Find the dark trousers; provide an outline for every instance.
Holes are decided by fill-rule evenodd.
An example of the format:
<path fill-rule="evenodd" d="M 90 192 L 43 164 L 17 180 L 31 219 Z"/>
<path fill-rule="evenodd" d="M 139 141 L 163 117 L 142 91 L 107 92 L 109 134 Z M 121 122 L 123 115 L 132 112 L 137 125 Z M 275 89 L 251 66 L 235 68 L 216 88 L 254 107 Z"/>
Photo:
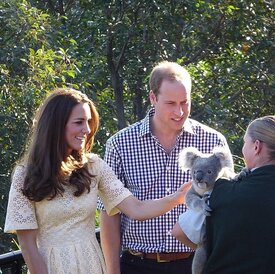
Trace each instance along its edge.
<path fill-rule="evenodd" d="M 193 255 L 185 259 L 168 262 L 157 262 L 156 260 L 146 259 L 124 252 L 121 257 L 121 274 L 192 274 L 191 268 L 193 257 Z"/>

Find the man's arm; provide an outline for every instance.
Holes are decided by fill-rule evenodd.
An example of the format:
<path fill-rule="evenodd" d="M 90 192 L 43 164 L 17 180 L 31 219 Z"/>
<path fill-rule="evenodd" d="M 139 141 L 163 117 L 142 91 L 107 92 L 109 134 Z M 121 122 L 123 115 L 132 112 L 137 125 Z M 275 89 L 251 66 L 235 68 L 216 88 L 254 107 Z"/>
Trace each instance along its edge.
<path fill-rule="evenodd" d="M 105 210 L 102 210 L 100 216 L 100 235 L 101 245 L 105 259 L 108 274 L 120 274 L 120 262 L 121 244 L 120 237 L 121 239 L 120 230 L 120 213 L 113 216 L 108 216 Z"/>
<path fill-rule="evenodd" d="M 197 247 L 197 245 L 191 241 L 183 231 L 180 226 L 178 222 L 174 225 L 174 226 L 171 232 L 171 235 L 175 237 L 176 239 L 185 245 L 195 250 Z"/>

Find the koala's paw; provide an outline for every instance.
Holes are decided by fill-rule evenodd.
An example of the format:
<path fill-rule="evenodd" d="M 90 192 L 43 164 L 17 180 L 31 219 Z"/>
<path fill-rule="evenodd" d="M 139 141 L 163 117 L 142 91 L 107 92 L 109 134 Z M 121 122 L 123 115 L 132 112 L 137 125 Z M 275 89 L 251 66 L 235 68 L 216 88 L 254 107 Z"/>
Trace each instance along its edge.
<path fill-rule="evenodd" d="M 196 201 L 196 205 L 192 208 L 202 213 L 207 216 L 210 216 L 211 214 L 212 209 L 209 207 L 208 202 L 208 198 L 202 197 L 200 200 Z"/>
<path fill-rule="evenodd" d="M 202 197 L 202 198 L 207 205 L 209 205 L 210 193 L 204 193 Z"/>
<path fill-rule="evenodd" d="M 213 210 L 209 207 L 210 206 L 205 203 L 204 209 L 203 210 L 203 214 L 207 216 L 211 216 L 211 211 Z"/>
<path fill-rule="evenodd" d="M 205 205 L 203 211 L 204 215 L 209 216 L 211 216 L 211 212 L 212 210 L 209 206 L 210 193 L 206 193 L 202 196 L 202 200 L 204 200 Z"/>
<path fill-rule="evenodd" d="M 248 168 L 247 169 L 246 167 L 242 169 L 240 173 L 235 176 L 232 180 L 234 182 L 240 181 L 244 178 L 248 176 L 251 172 Z"/>

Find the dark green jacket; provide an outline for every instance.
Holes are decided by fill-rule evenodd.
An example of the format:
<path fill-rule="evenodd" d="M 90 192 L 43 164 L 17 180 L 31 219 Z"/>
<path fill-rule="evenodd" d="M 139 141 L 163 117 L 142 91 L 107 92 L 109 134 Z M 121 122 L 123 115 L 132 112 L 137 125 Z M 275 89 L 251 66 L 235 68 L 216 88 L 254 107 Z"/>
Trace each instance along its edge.
<path fill-rule="evenodd" d="M 203 274 L 275 274 L 275 165 L 268 165 L 255 170 L 241 181 L 234 183 L 222 179 L 217 182 L 210 199 L 210 206 L 213 210 L 212 215 L 207 218 L 207 223 L 206 227 L 208 243 L 207 242 L 208 258 Z"/>

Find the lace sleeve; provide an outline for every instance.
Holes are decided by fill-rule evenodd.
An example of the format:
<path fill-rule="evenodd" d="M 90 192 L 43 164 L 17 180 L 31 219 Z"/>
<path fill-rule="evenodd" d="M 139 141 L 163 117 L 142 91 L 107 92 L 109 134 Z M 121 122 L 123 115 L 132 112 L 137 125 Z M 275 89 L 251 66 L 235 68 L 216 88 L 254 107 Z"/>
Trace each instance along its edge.
<path fill-rule="evenodd" d="M 98 182 L 99 196 L 103 203 L 106 210 L 109 215 L 113 215 L 119 212 L 119 209 L 115 207 L 126 198 L 133 194 L 128 190 L 128 189 L 124 187 L 123 183 L 118 179 L 112 170 L 102 159 L 98 159 L 99 161 L 99 171 Z"/>
<path fill-rule="evenodd" d="M 14 173 L 12 178 L 12 182 L 9 194 L 9 198 L 6 218 L 4 231 L 8 233 L 15 233 L 16 230 L 29 229 L 37 229 L 38 227 L 36 218 L 35 213 L 34 203 L 29 200 L 23 195 L 22 190 L 23 182 L 25 174 L 25 168 L 22 166 L 17 166 Z"/>

